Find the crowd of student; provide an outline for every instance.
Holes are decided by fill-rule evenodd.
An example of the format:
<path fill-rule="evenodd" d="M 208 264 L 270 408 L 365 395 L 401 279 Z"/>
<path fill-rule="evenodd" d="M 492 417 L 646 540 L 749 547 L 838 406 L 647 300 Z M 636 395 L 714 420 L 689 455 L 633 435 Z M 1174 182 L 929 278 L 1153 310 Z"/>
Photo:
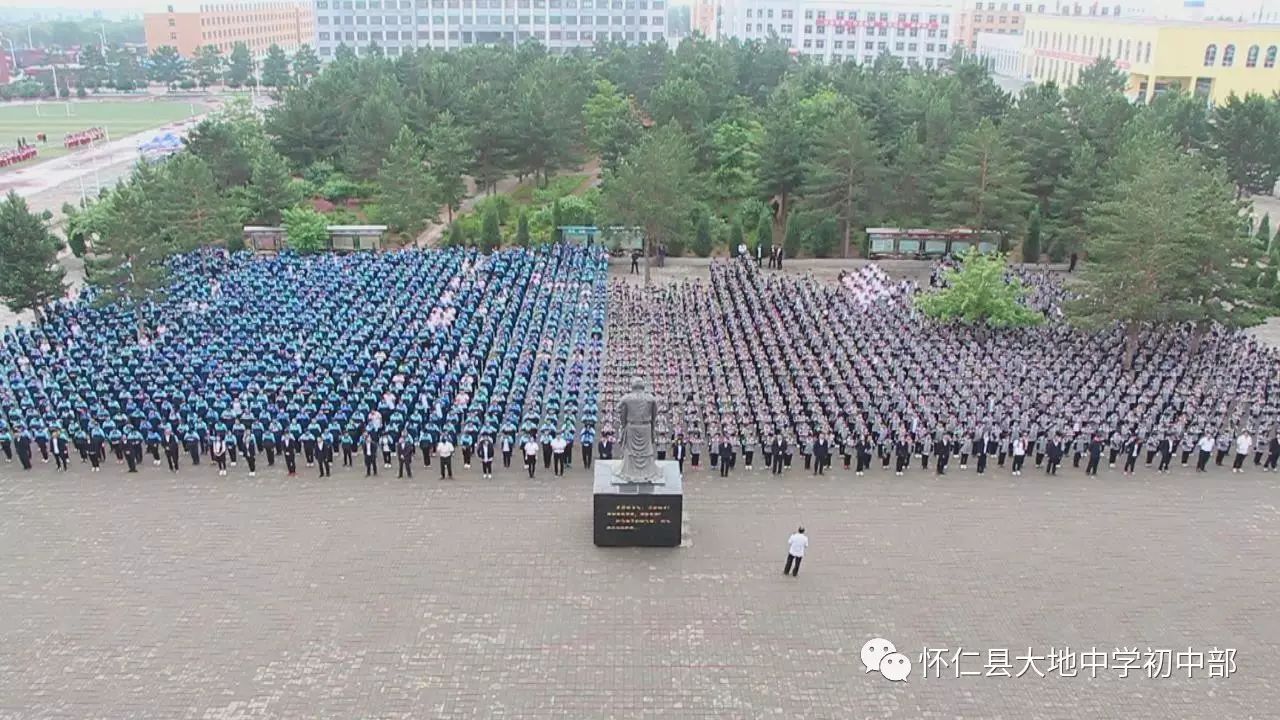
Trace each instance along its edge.
<path fill-rule="evenodd" d="M 916 282 L 891 278 L 874 264 L 841 275 L 837 283 L 767 271 L 748 261 L 712 262 L 709 279 L 644 286 L 608 278 L 607 258 L 599 249 L 564 245 L 484 254 L 462 249 L 257 258 L 211 251 L 174 258 L 169 292 L 136 308 L 93 302 L 93 294 L 52 305 L 39 325 L 10 328 L 0 343 L 0 453 L 29 469 L 36 461 L 79 459 L 95 471 L 108 461 L 126 466 L 210 464 L 223 473 L 243 462 L 249 474 L 281 462 L 290 475 L 304 465 L 327 477 L 334 465 L 410 475 L 419 463 L 452 478 L 455 457 L 489 478 L 496 463 L 563 472 L 613 455 L 614 411 L 634 376 L 648 380 L 662 406 L 656 428 L 661 455 L 691 470 L 708 464 L 726 476 L 740 464 L 784 473 L 798 456 L 806 470 L 819 474 L 837 462 L 857 473 L 891 468 L 897 473 L 1006 466 L 1017 475 L 1035 466 L 1052 475 L 1068 463 L 1094 474 L 1104 462 L 1131 473 L 1140 462 L 1166 472 L 1173 463 L 1275 469 L 1280 456 L 1280 358 L 1240 333 L 1214 327 L 1190 353 L 1188 327 L 1146 328 L 1131 370 L 1123 369 L 1120 332 L 1083 333 L 1058 320 L 1064 292 L 1053 275 L 1022 274 L 1049 323 L 1030 329 L 991 331 L 933 323 L 915 309 Z"/>
<path fill-rule="evenodd" d="M 95 470 L 110 457 L 135 472 L 146 456 L 175 470 L 182 462 L 211 462 L 222 471 L 242 459 L 253 474 L 261 456 L 270 466 L 280 457 L 292 475 L 300 459 L 326 476 L 335 457 L 350 465 L 360 453 L 367 472 L 420 455 L 427 464 L 435 451 L 459 449 L 466 465 L 484 438 L 505 452 L 527 437 L 547 442 L 594 436 L 604 326 L 607 259 L 599 250 L 560 245 L 531 250 L 510 250 L 486 256 L 467 249 L 262 258 L 211 251 L 173 259 L 173 284 L 163 298 L 131 308 L 93 303 L 93 294 L 50 307 L 42 324 L 8 329 L 0 346 L 0 451 L 29 469 L 34 456 L 61 464 L 74 453 Z"/>

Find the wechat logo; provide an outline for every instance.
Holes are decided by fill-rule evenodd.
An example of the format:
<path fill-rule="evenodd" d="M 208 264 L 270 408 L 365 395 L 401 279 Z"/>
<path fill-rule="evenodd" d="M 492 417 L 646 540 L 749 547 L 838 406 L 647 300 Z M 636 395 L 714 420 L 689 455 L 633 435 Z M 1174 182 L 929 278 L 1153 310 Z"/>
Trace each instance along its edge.
<path fill-rule="evenodd" d="M 865 668 L 864 673 L 877 672 L 886 679 L 895 682 L 904 682 L 909 677 L 912 667 L 911 660 L 897 650 L 893 643 L 883 638 L 875 638 L 865 643 L 861 651 L 861 659 Z"/>

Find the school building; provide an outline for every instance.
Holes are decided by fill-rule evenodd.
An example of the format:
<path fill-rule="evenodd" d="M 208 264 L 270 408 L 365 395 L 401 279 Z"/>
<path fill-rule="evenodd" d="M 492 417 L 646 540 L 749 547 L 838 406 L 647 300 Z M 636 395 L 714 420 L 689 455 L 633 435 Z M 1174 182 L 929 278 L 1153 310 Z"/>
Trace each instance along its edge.
<path fill-rule="evenodd" d="M 152 51 L 166 45 L 175 47 L 182 56 L 192 58 L 201 46 L 212 45 L 226 56 L 237 42 L 243 42 L 255 57 L 262 57 L 273 43 L 292 54 L 300 45 L 313 43 L 315 34 L 315 14 L 311 2 L 304 0 L 237 0 L 225 2 L 176 2 L 167 6 L 164 12 L 144 13 L 144 28 L 147 47 Z"/>
<path fill-rule="evenodd" d="M 1133 18 L 1116 18 L 1028 15 L 1025 22 L 1023 68 L 1029 79 L 1039 83 L 1051 80 L 1064 87 L 1074 85 L 1082 71 L 1100 58 L 1110 58 L 1128 77 L 1127 94 L 1136 101 L 1148 102 L 1163 92 L 1175 90 L 1190 91 L 1216 104 L 1232 93 L 1243 95 L 1249 92 L 1267 94 L 1280 89 L 1280 69 L 1277 65 L 1277 54 L 1280 49 L 1280 24 Z"/>

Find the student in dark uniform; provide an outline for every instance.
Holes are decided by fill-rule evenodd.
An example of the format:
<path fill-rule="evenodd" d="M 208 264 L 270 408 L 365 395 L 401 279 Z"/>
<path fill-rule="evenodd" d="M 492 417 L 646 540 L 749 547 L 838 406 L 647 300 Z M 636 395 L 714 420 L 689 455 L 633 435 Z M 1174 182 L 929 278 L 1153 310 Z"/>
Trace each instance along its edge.
<path fill-rule="evenodd" d="M 1087 448 L 1088 456 L 1088 460 L 1086 466 L 1086 475 L 1096 476 L 1098 471 L 1102 455 L 1104 442 L 1102 436 L 1095 434 L 1090 437 Z"/>
<path fill-rule="evenodd" d="M 1046 474 L 1056 476 L 1059 467 L 1064 457 L 1065 448 L 1062 439 L 1055 435 L 1049 441 L 1046 449 L 1047 457 Z"/>
<path fill-rule="evenodd" d="M 950 459 L 952 448 L 952 439 L 948 436 L 944 435 L 941 441 L 937 444 L 936 474 L 942 476 L 946 474 L 945 471 Z"/>
<path fill-rule="evenodd" d="M 177 435 L 167 428 L 162 438 L 162 444 L 166 460 L 167 466 L 170 471 L 175 472 L 179 470 L 179 459 L 181 451 Z"/>
<path fill-rule="evenodd" d="M 396 452 L 398 467 L 398 478 L 403 478 L 407 476 L 412 479 L 412 466 L 417 451 L 410 435 L 406 432 L 401 434 L 397 444 Z"/>
<path fill-rule="evenodd" d="M 727 477 L 729 473 L 729 469 L 732 461 L 732 447 L 728 440 L 722 437 L 717 449 L 719 456 L 720 462 L 719 466 L 720 470 L 720 477 Z"/>
<path fill-rule="evenodd" d="M 684 440 L 682 435 L 677 435 L 672 447 L 672 457 L 678 464 L 679 471 L 683 474 L 684 470 L 684 463 L 688 450 L 688 443 Z"/>
<path fill-rule="evenodd" d="M 1173 441 L 1171 437 L 1166 434 L 1160 440 L 1157 446 L 1157 450 L 1159 457 L 1158 471 L 1162 473 L 1169 473 L 1169 468 L 1173 453 Z"/>
<path fill-rule="evenodd" d="M 291 433 L 286 431 L 281 440 L 281 445 L 282 453 L 284 457 L 288 476 L 295 476 L 297 469 L 296 459 L 300 448 L 299 440 Z"/>
<path fill-rule="evenodd" d="M 378 472 L 378 445 L 376 440 L 367 432 L 362 435 L 361 442 L 361 448 L 366 477 L 377 476 Z"/>
<path fill-rule="evenodd" d="M 69 455 L 69 448 L 66 440 L 61 434 L 59 429 L 53 429 L 49 443 L 51 453 L 59 470 L 64 472 L 67 471 L 67 462 Z"/>
<path fill-rule="evenodd" d="M 494 447 L 492 438 L 486 435 L 481 437 L 477 445 L 476 454 L 482 465 L 482 476 L 486 478 L 492 478 L 494 454 Z"/>
<path fill-rule="evenodd" d="M 258 444 L 255 436 L 251 433 L 246 433 L 243 441 L 242 452 L 249 470 L 248 476 L 252 477 L 256 476 L 256 462 L 258 451 Z"/>
<path fill-rule="evenodd" d="M 333 445 L 327 435 L 322 434 L 316 438 L 315 447 L 315 459 L 318 469 L 319 477 L 331 477 L 331 466 L 334 455 L 334 450 Z"/>

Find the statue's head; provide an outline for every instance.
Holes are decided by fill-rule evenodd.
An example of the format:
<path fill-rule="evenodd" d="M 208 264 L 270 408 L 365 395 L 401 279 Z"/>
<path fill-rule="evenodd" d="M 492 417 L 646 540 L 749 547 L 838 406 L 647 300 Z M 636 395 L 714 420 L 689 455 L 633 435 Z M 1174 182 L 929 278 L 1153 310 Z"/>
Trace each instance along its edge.
<path fill-rule="evenodd" d="M 647 384 L 643 378 L 639 377 L 634 377 L 631 382 L 631 390 L 634 392 L 644 392 L 647 388 Z"/>

